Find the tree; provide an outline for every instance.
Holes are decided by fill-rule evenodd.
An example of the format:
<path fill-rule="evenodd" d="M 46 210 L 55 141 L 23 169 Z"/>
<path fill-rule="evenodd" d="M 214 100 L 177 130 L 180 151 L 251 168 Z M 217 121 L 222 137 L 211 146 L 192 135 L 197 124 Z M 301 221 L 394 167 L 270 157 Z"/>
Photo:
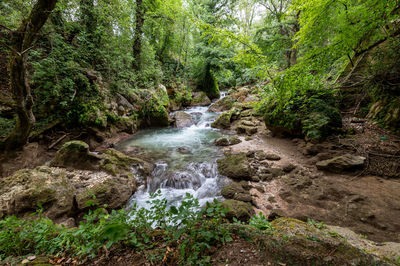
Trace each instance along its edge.
<path fill-rule="evenodd" d="M 1 44 L 10 50 L 9 62 L 10 78 L 10 86 L 14 102 L 14 106 L 16 114 L 16 124 L 14 129 L 10 135 L 5 139 L 5 149 L 9 150 L 23 146 L 28 140 L 32 128 L 35 123 L 35 118 L 33 112 L 33 99 L 28 79 L 27 62 L 28 52 L 32 49 L 40 31 L 47 20 L 49 16 L 56 6 L 57 0 L 38 0 L 32 9 L 28 18 L 23 20 L 17 30 L 11 32 L 11 36 L 10 45 L 3 43 Z"/>

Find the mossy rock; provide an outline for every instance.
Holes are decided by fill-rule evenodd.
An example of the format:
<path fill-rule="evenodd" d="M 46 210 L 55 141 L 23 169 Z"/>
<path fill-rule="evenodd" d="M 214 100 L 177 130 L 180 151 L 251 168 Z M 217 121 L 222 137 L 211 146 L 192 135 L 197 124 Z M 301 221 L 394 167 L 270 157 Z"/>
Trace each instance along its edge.
<path fill-rule="evenodd" d="M 239 137 L 235 136 L 231 136 L 233 137 L 230 137 L 229 141 L 229 145 L 236 145 L 242 142 L 242 141 Z"/>
<path fill-rule="evenodd" d="M 240 193 L 244 193 L 246 192 L 245 190 L 240 183 L 236 182 L 233 182 L 228 185 L 224 186 L 221 191 L 221 194 L 224 198 L 229 199 L 233 199 L 235 196 L 236 195 Z"/>
<path fill-rule="evenodd" d="M 196 106 L 207 106 L 211 104 L 211 100 L 210 99 L 205 92 L 194 92 L 192 95 L 192 101 L 191 105 Z"/>
<path fill-rule="evenodd" d="M 230 110 L 233 106 L 235 102 L 235 101 L 231 96 L 227 96 L 221 99 L 220 99 L 212 105 L 209 109 L 209 111 L 214 112 L 221 112 Z"/>
<path fill-rule="evenodd" d="M 217 161 L 219 173 L 222 175 L 238 180 L 250 180 L 252 175 L 252 173 L 251 168 L 245 153 L 239 153 L 237 154 L 230 154 L 226 155 L 226 157 Z"/>
<path fill-rule="evenodd" d="M 239 201 L 230 199 L 222 202 L 222 206 L 228 210 L 226 216 L 228 219 L 233 220 L 233 218 L 235 218 L 246 223 L 255 213 L 251 204 L 247 202 Z"/>
<path fill-rule="evenodd" d="M 101 158 L 95 154 L 89 151 L 89 145 L 82 141 L 71 141 L 66 143 L 58 150 L 54 159 L 50 162 L 50 166 L 55 167 L 61 167 L 65 168 L 70 167 L 78 169 L 89 169 L 93 170 L 97 169 Z"/>
<path fill-rule="evenodd" d="M 146 162 L 138 158 L 131 157 L 124 154 L 114 149 L 109 149 L 101 151 L 99 154 L 103 157 L 103 159 L 100 164 L 100 169 L 104 170 L 109 173 L 116 175 L 121 174 L 130 174 L 132 171 L 132 166 L 136 169 L 143 175 L 149 175 L 151 171 L 151 166 Z"/>
<path fill-rule="evenodd" d="M 226 112 L 224 113 L 223 113 L 217 118 L 215 122 L 213 122 L 211 126 L 214 128 L 225 129 L 229 129 L 231 124 L 231 119 L 232 113 L 230 112 Z"/>
<path fill-rule="evenodd" d="M 80 210 L 84 210 L 88 207 L 86 202 L 91 202 L 91 203 L 101 207 L 106 204 L 108 209 L 114 209 L 122 207 L 134 193 L 137 188 L 136 180 L 131 173 L 131 175 L 121 176 L 114 178 L 107 179 L 102 182 L 97 183 L 91 187 L 84 190 L 80 193 L 77 193 L 76 198 L 77 208 Z"/>
<path fill-rule="evenodd" d="M 0 179 L 0 218 L 9 215 L 13 215 L 24 216 L 34 212 L 42 206 L 46 215 L 51 218 L 56 218 L 66 214 L 73 208 L 73 198 L 75 190 L 69 181 L 66 172 L 62 169 L 55 171 L 51 168 L 43 166 L 30 170 L 21 170 L 17 172 L 12 176 Z"/>
<path fill-rule="evenodd" d="M 295 219 L 287 218 L 278 218 L 271 223 L 272 230 L 270 236 L 264 240 L 263 252 L 267 255 L 273 254 L 277 260 L 294 265 L 388 265 L 387 263 L 370 254 L 351 245 L 334 233 L 323 227 L 318 228 L 312 224 L 306 223 Z"/>

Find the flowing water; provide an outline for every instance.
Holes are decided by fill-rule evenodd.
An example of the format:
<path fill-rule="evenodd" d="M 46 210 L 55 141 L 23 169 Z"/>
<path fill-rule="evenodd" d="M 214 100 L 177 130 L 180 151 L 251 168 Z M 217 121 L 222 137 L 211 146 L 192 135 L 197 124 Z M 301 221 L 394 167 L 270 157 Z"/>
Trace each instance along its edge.
<path fill-rule="evenodd" d="M 195 124 L 189 127 L 181 129 L 173 128 L 149 129 L 141 131 L 119 145 L 119 148 L 136 147 L 144 149 L 156 160 L 156 165 L 151 175 L 131 198 L 130 203 L 135 203 L 140 207 L 148 207 L 148 202 L 150 199 L 150 194 L 160 190 L 161 192 L 161 197 L 166 198 L 170 205 L 177 205 L 188 192 L 200 201 L 200 205 L 219 197 L 221 188 L 226 181 L 218 173 L 216 160 L 221 157 L 222 153 L 218 148 L 213 145 L 214 140 L 224 135 L 221 131 L 211 128 L 211 123 L 217 118 L 218 114 L 207 111 L 209 107 L 194 107 L 183 111 L 193 116 Z"/>

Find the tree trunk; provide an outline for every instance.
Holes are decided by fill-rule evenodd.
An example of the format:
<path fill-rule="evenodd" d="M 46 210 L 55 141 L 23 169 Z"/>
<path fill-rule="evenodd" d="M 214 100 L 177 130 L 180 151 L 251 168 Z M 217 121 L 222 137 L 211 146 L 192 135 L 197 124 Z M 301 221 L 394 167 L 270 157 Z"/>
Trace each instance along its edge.
<path fill-rule="evenodd" d="M 133 46 L 133 59 L 134 57 L 133 65 L 133 69 L 138 73 L 141 69 L 140 59 L 142 47 L 142 42 L 143 28 L 145 11 L 144 9 L 143 0 L 136 0 L 136 19 L 135 32 Z"/>
<path fill-rule="evenodd" d="M 31 94 L 31 90 L 29 85 L 27 67 L 27 53 L 31 48 L 37 38 L 37 35 L 45 23 L 51 12 L 56 6 L 57 0 L 39 0 L 33 8 L 28 18 L 23 21 L 20 27 L 16 31 L 12 32 L 9 66 L 10 74 L 10 86 L 14 102 L 16 117 L 16 124 L 14 129 L 5 142 L 5 149 L 10 150 L 21 147 L 27 143 L 30 132 L 35 122 L 35 118 L 33 112 L 33 98 Z"/>

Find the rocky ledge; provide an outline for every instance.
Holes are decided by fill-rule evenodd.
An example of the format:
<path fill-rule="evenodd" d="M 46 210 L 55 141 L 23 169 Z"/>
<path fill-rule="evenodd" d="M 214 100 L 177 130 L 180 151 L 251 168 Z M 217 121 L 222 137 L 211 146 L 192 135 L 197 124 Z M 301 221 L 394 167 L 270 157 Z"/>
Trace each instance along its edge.
<path fill-rule="evenodd" d="M 20 217 L 26 217 L 37 210 L 42 209 L 44 215 L 58 223 L 62 223 L 69 226 L 74 226 L 84 212 L 91 206 L 100 206 L 107 205 L 107 209 L 117 209 L 123 207 L 128 200 L 136 190 L 138 181 L 150 174 L 151 166 L 140 159 L 127 156 L 115 150 L 110 149 L 95 153 L 90 152 L 87 144 L 80 141 L 73 141 L 65 144 L 57 153 L 55 157 L 48 166 L 41 166 L 31 170 L 20 170 L 13 175 L 0 180 L 0 217 L 11 215 L 16 215 Z"/>

